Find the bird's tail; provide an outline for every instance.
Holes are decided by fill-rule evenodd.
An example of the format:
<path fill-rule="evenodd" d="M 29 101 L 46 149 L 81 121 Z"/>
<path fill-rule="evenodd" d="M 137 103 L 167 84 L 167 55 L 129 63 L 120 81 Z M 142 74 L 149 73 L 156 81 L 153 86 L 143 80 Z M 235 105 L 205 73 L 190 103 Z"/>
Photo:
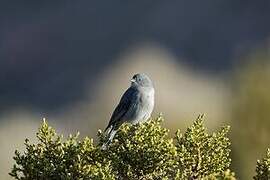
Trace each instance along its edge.
<path fill-rule="evenodd" d="M 112 125 L 111 127 L 105 129 L 107 130 L 104 131 L 108 131 L 107 136 L 107 141 L 102 145 L 101 149 L 106 150 L 108 146 L 112 141 L 117 131 L 117 130 L 114 129 Z"/>

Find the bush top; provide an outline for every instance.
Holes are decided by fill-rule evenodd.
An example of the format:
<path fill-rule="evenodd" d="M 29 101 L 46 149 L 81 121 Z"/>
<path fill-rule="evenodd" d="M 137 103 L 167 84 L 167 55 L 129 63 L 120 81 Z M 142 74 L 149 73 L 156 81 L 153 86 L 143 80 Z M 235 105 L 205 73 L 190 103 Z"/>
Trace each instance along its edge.
<path fill-rule="evenodd" d="M 101 131 L 98 132 L 98 143 L 94 144 L 93 139 L 86 137 L 80 141 L 78 138 L 79 134 L 69 136 L 66 140 L 62 135 L 58 135 L 54 129 L 48 125 L 46 121 L 43 122 L 37 133 L 38 143 L 32 144 L 26 138 L 25 142 L 26 150 L 22 153 L 16 151 L 14 156 L 15 164 L 10 174 L 13 178 L 21 180 L 34 179 L 138 179 L 235 179 L 234 174 L 229 170 L 231 161 L 229 157 L 230 149 L 230 143 L 227 134 L 230 127 L 223 127 L 217 132 L 208 135 L 203 124 L 203 117 L 199 116 L 192 125 L 183 134 L 178 130 L 173 138 L 168 136 L 168 130 L 160 125 L 164 119 L 160 116 L 145 123 L 136 125 L 126 124 L 122 125 L 108 149 L 102 151 L 101 146 L 105 139 L 105 134 Z"/>

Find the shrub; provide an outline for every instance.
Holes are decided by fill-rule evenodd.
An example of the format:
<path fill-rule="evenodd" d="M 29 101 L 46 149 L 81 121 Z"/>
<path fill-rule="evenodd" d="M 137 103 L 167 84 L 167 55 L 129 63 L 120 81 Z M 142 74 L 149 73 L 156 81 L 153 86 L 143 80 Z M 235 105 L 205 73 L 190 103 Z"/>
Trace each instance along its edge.
<path fill-rule="evenodd" d="M 185 134 L 181 134 L 179 130 L 176 134 L 176 145 L 178 154 L 177 159 L 179 166 L 180 175 L 181 179 L 188 179 L 191 177 L 194 179 L 201 179 L 205 177 L 225 177 L 229 172 L 228 170 L 224 175 L 224 171 L 229 168 L 231 160 L 229 157 L 230 150 L 229 147 L 230 143 L 226 135 L 228 133 L 229 127 L 223 127 L 216 133 L 211 134 L 207 134 L 205 129 L 203 125 L 202 116 L 200 116 L 194 123 L 190 128 L 188 128 Z"/>
<path fill-rule="evenodd" d="M 103 154 L 107 157 L 112 161 L 112 168 L 115 173 L 117 177 L 121 177 L 131 179 L 149 179 L 166 178 L 173 177 L 174 167 L 176 162 L 175 160 L 177 156 L 177 150 L 173 143 L 173 139 L 168 137 L 168 130 L 159 126 L 162 120 L 161 116 L 155 120 L 150 121 L 142 124 L 132 125 L 128 124 L 124 124 L 120 129 L 115 138 L 116 139 Z M 104 140 L 104 137 L 102 133 L 100 133 L 100 140 L 101 144 Z"/>
<path fill-rule="evenodd" d="M 266 155 L 262 160 L 258 160 L 257 162 L 256 171 L 256 176 L 254 176 L 254 179 L 257 180 L 269 180 L 270 178 L 270 149 L 268 149 Z"/>
<path fill-rule="evenodd" d="M 14 159 L 16 163 L 9 174 L 16 179 L 22 180 L 35 179 L 210 179 L 235 179 L 234 174 L 229 169 L 231 161 L 229 157 L 230 150 L 229 148 L 230 142 L 226 136 L 229 128 L 225 127 L 216 133 L 208 134 L 203 125 L 202 116 L 199 116 L 192 126 L 184 133 L 177 131 L 174 138 L 170 138 L 168 134 L 169 130 L 161 126 L 163 118 L 159 117 L 142 124 L 133 125 L 125 124 L 121 126 L 114 140 L 106 150 L 101 150 L 101 146 L 105 139 L 105 134 L 101 131 L 98 132 L 99 143 L 94 144 L 92 139 L 87 137 L 81 140 L 78 139 L 79 134 L 68 137 L 66 140 L 58 134 L 44 121 L 37 134 L 38 144 L 31 144 L 27 139 L 25 142 L 26 149 L 24 153 L 15 152 Z"/>
<path fill-rule="evenodd" d="M 70 135 L 67 140 L 63 140 L 63 137 L 56 134 L 55 130 L 44 121 L 37 134 L 38 142 L 37 144 L 31 144 L 27 138 L 25 141 L 26 150 L 23 155 L 16 150 L 14 159 L 17 165 L 14 166 L 10 175 L 17 179 L 26 180 L 55 179 L 66 179 L 64 180 L 73 179 L 114 179 L 113 173 L 111 171 L 110 163 L 107 159 L 103 159 L 98 148 L 93 144 L 93 140 L 87 137 L 81 141 L 78 140 L 79 134 L 75 135 Z"/>

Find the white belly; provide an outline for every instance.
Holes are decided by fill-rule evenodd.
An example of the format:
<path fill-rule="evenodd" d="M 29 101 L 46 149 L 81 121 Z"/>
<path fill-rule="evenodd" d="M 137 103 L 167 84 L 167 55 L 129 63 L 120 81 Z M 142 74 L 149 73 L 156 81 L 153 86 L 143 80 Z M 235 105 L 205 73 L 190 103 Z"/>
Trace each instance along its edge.
<path fill-rule="evenodd" d="M 139 122 L 146 122 L 151 116 L 152 112 L 154 108 L 154 89 L 150 89 L 148 93 L 143 97 L 144 101 L 143 106 L 141 106 L 141 113 L 139 113 L 137 118 L 131 123 L 135 124 Z"/>

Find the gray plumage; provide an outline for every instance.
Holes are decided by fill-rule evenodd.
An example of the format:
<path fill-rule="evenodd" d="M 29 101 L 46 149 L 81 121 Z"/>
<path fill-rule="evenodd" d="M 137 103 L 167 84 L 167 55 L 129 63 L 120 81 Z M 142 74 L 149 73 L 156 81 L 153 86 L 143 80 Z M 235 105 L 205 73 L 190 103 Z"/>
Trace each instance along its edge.
<path fill-rule="evenodd" d="M 119 127 L 125 122 L 134 124 L 147 121 L 150 117 L 154 107 L 154 88 L 152 82 L 148 76 L 144 74 L 135 74 L 131 80 L 131 85 L 122 96 L 120 101 L 113 113 L 110 120 L 108 125 L 105 130 L 107 133 L 107 138 L 108 136 L 107 142 L 103 144 L 102 149 L 106 149 L 107 145 L 112 141 Z"/>

